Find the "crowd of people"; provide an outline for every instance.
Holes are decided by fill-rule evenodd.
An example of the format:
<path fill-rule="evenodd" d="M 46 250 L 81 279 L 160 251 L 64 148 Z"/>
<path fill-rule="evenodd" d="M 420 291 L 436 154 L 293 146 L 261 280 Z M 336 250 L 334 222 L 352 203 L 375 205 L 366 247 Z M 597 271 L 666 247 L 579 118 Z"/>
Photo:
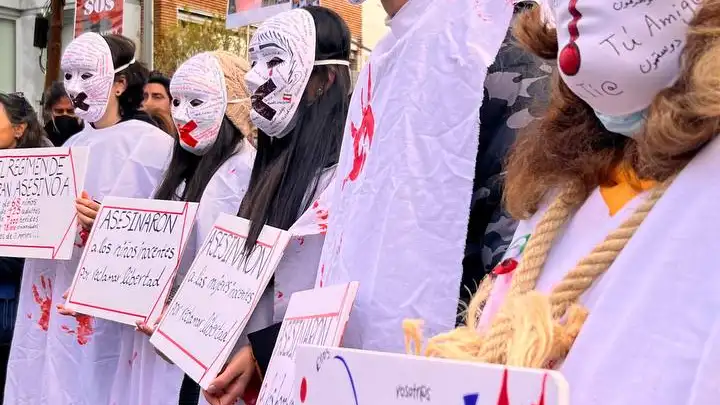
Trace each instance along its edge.
<path fill-rule="evenodd" d="M 346 197 L 346 181 L 355 181 L 366 160 L 352 143 L 384 116 L 369 107 L 383 78 L 402 68 L 418 70 L 402 61 L 404 35 L 438 23 L 428 16 L 432 0 L 382 0 L 391 30 L 359 77 L 368 84 L 351 94 L 350 33 L 344 20 L 330 9 L 313 5 L 282 13 L 263 22 L 249 43 L 249 60 L 224 51 L 202 52 L 182 62 L 170 78 L 135 61 L 135 44 L 123 36 L 85 33 L 72 40 L 61 60 L 63 79 L 46 90 L 40 117 L 21 93 L 0 94 L 0 149 L 85 146 L 90 149 L 87 179 L 77 209 L 80 227 L 71 261 L 0 258 L 0 356 L 5 404 L 232 404 L 246 398 L 265 373 L 291 294 L 323 285 L 323 273 L 348 247 L 389 243 L 394 249 L 413 251 L 414 243 L 353 237 L 337 232 L 337 213 L 360 213 Z M 402 341 L 387 342 L 386 328 L 395 328 L 416 344 L 414 354 L 528 367 L 560 369 L 570 383 L 572 405 L 708 405 L 720 395 L 716 380 L 720 367 L 717 279 L 712 267 L 714 206 L 715 135 L 720 127 L 720 98 L 714 69 L 720 29 L 720 0 L 683 2 L 590 1 L 514 2 L 510 27 L 505 25 L 491 64 L 479 71 L 478 103 L 470 105 L 475 133 L 451 122 L 465 117 L 437 116 L 438 108 L 408 100 L 408 112 L 393 131 L 420 115 L 456 137 L 456 143 L 477 142 L 471 192 L 464 211 L 463 256 L 446 260 L 458 267 L 452 298 L 455 330 L 431 330 L 432 338 L 422 338 L 423 323 L 409 318 L 432 319 L 441 315 L 417 311 L 415 303 L 437 296 L 426 280 L 399 305 L 362 290 L 365 281 L 412 279 L 415 268 L 349 269 L 342 275 L 361 281 L 356 318 L 351 318 L 346 343 L 361 348 L 394 350 Z M 223 370 L 206 391 L 148 344 L 157 323 L 138 323 L 135 328 L 69 311 L 62 304 L 104 196 L 199 202 L 196 224 L 167 302 L 171 300 L 219 213 L 241 216 L 251 222 L 243 252 L 250 253 L 265 225 L 292 231 L 293 238 Z M 462 190 L 432 189 L 406 198 L 427 198 L 425 208 L 441 223 L 448 218 L 429 207 L 440 196 L 465 195 Z M 26 315 L 38 308 L 40 283 L 51 307 L 43 324 Z M 362 147 L 380 148 L 397 133 L 374 133 Z M 81 325 L 92 325 L 93 338 L 81 340 Z M 472 48 L 454 45 L 439 52 L 476 52 Z M 79 326 L 73 335 L 62 330 L 73 317 Z M 407 322 L 389 326 L 380 321 L 408 317 Z M 459 65 L 437 75 L 463 75 Z M 362 116 L 362 127 L 351 119 L 355 106 Z M 332 217 L 329 223 L 316 215 L 319 206 Z M 626 42 L 611 41 L 622 30 Z M 423 34 L 445 40 L 431 29 Z M 89 58 L 98 62 L 92 68 L 83 63 Z M 449 272 L 436 267 L 425 274 Z"/>

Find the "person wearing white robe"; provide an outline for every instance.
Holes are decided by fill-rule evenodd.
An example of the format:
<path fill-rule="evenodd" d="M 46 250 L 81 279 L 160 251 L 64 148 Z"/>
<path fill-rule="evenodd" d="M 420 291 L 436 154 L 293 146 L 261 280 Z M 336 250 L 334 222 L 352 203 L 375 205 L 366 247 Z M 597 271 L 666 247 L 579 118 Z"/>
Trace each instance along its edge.
<path fill-rule="evenodd" d="M 539 9 L 519 21 L 518 39 L 539 55 L 558 59 L 548 111 L 533 132 L 520 137 L 507 166 L 506 199 L 509 212 L 520 219 L 512 248 L 487 284 L 490 294 L 478 295 L 471 303 L 468 326 L 429 340 L 427 355 L 531 367 L 558 369 L 568 381 L 572 405 L 706 405 L 718 402 L 720 366 L 720 274 L 717 267 L 714 225 L 720 223 L 720 186 L 715 179 L 720 168 L 720 107 L 716 73 L 720 67 L 720 41 L 715 33 L 720 23 L 720 0 L 679 3 L 668 0 L 647 3 L 561 0 L 550 4 L 552 22 L 543 21 Z"/>
<path fill-rule="evenodd" d="M 221 213 L 236 214 L 249 183 L 255 150 L 248 140 L 255 130 L 250 119 L 250 96 L 245 81 L 245 75 L 251 68 L 247 61 L 225 51 L 199 53 L 183 63 L 174 74 L 170 84 L 173 100 L 171 109 L 174 123 L 179 132 L 170 166 L 155 195 L 155 199 L 192 201 L 199 202 L 198 214 L 171 291 L 167 301 L 171 300 L 193 261 L 195 254 L 212 228 L 216 219 Z M 197 404 L 200 389 L 186 376 L 183 382 L 182 372 L 177 368 L 165 374 L 162 379 L 176 388 L 159 398 L 148 399 L 151 392 L 144 388 L 152 385 L 142 370 L 166 368 L 169 364 L 156 355 L 146 336 L 134 333 L 134 347 L 125 353 L 129 358 L 141 350 L 145 358 L 138 357 L 142 362 L 142 369 L 133 369 L 131 379 L 136 382 L 131 387 L 118 383 L 126 379 L 121 374 L 127 369 L 120 369 L 116 380 L 118 397 L 125 391 L 130 392 L 135 403 L 179 403 Z M 138 323 L 139 328 L 148 335 L 152 334 L 155 326 Z"/>
<path fill-rule="evenodd" d="M 263 226 L 268 225 L 290 231 L 293 236 L 274 275 L 274 280 L 264 293 L 236 347 L 237 352 L 224 370 L 211 384 L 204 396 L 212 403 L 231 403 L 241 396 L 254 372 L 254 365 L 246 360 L 249 349 L 247 334 L 266 327 L 283 319 L 288 302 L 293 293 L 313 287 L 328 218 L 332 213 L 326 198 L 326 191 L 334 178 L 348 102 L 350 86 L 349 63 L 351 38 L 348 27 L 337 13 L 326 8 L 311 6 L 282 13 L 263 22 L 250 41 L 249 53 L 253 68 L 246 76 L 248 87 L 253 92 L 251 118 L 258 129 L 257 150 L 249 188 L 240 207 L 239 216 L 250 219 L 250 231 L 245 247 L 247 253 L 252 249 Z"/>
<path fill-rule="evenodd" d="M 330 200 L 333 208 L 318 273 L 317 287 L 359 281 L 359 290 L 343 341 L 346 347 L 395 352 L 403 351 L 401 323 L 405 317 L 423 316 L 428 329 L 436 333 L 455 327 L 462 271 L 462 260 L 468 226 L 468 216 L 478 144 L 479 124 L 477 114 L 482 103 L 486 73 L 501 46 L 513 14 L 513 2 L 488 0 L 381 0 L 388 15 L 389 32 L 377 45 L 358 77 L 351 101 L 338 167 L 338 179 L 331 190 Z"/>
<path fill-rule="evenodd" d="M 74 104 L 77 115 L 86 121 L 85 128 L 66 142 L 67 147 L 89 147 L 89 158 L 84 197 L 101 201 L 106 196 L 149 198 L 160 180 L 170 158 L 172 147 L 172 139 L 151 124 L 147 116 L 138 111 L 142 97 L 142 87 L 148 74 L 147 69 L 134 60 L 135 47 L 131 40 L 121 36 L 86 33 L 73 40 L 64 52 L 61 63 L 65 86 Z M 110 388 L 120 357 L 120 337 L 123 325 L 86 316 L 70 317 L 59 314 L 54 307 L 64 301 L 63 295 L 70 285 L 88 233 L 78 231 L 72 259 L 68 261 L 42 260 L 28 260 L 24 268 L 18 316 L 8 369 L 8 379 L 5 391 L 5 403 L 16 405 L 109 405 Z"/>

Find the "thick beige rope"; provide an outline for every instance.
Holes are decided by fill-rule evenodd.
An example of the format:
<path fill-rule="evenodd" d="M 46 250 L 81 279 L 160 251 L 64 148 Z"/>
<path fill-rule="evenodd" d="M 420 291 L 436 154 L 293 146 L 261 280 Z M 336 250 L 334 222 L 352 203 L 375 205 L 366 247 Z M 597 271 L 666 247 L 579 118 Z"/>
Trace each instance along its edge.
<path fill-rule="evenodd" d="M 241 100 L 241 102 L 235 103 L 230 103 L 227 105 L 226 114 L 232 123 L 248 138 L 252 138 L 257 131 L 250 119 L 251 104 L 250 103 L 250 94 L 245 81 L 245 75 L 250 69 L 250 65 L 245 59 L 226 51 L 218 50 L 210 53 L 216 57 L 224 74 L 228 100 Z"/>
<path fill-rule="evenodd" d="M 478 306 L 488 298 L 475 296 L 471 302 L 468 325 L 430 339 L 424 355 L 529 367 L 547 367 L 564 359 L 578 334 L 588 314 L 578 303 L 580 297 L 611 265 L 674 179 L 670 179 L 655 188 L 648 197 L 620 227 L 612 232 L 571 270 L 553 290 L 549 296 L 533 291 L 554 239 L 567 221 L 574 208 L 563 202 L 568 194 L 578 190 L 568 190 L 557 198 L 542 217 L 525 249 L 521 263 L 515 271 L 509 293 L 486 333 L 480 333 L 475 329 Z M 411 330 L 421 326 L 417 323 L 404 324 L 406 336 L 413 336 L 415 345 L 419 345 L 420 334 Z"/>

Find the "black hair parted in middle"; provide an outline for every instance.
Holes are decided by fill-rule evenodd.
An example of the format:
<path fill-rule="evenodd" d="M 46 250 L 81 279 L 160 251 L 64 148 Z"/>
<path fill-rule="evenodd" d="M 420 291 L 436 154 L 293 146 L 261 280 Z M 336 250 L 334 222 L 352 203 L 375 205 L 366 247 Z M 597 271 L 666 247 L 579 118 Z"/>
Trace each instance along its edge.
<path fill-rule="evenodd" d="M 207 185 L 220 166 L 239 151 L 238 146 L 245 136 L 239 129 L 235 127 L 228 117 L 224 115 L 217 139 L 207 152 L 201 156 L 196 155 L 183 149 L 178 138 L 176 138 L 172 158 L 162 182 L 158 188 L 154 198 L 161 200 L 177 200 L 191 202 L 199 202 Z M 184 182 L 184 186 L 181 195 L 177 194 L 178 189 Z"/>
<path fill-rule="evenodd" d="M 244 249 L 247 254 L 252 250 L 264 225 L 268 225 L 287 230 L 310 205 L 317 190 L 319 177 L 322 171 L 337 164 L 349 104 L 350 76 L 348 67 L 339 65 L 314 66 L 308 85 L 325 88 L 321 95 L 309 98 L 307 88 L 298 107 L 296 125 L 288 134 L 281 138 L 272 138 L 258 130 L 257 153 L 252 172 L 249 188 L 243 199 L 238 215 L 251 221 L 251 225 Z M 336 59 L 350 61 L 351 37 L 347 25 L 337 13 L 325 7 L 309 6 L 304 9 L 312 15 L 316 28 L 316 60 Z"/>

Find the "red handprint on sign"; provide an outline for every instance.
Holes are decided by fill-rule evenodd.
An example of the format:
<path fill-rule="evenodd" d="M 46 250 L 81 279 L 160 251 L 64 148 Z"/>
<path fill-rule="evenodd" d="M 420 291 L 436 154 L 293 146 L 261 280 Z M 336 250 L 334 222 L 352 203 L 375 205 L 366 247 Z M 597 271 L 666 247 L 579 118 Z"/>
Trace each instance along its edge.
<path fill-rule="evenodd" d="M 43 331 L 47 331 L 49 326 L 50 311 L 52 304 L 52 281 L 49 277 L 47 280 L 44 276 L 40 276 L 40 290 L 36 284 L 32 283 L 32 290 L 33 298 L 40 310 L 40 316 L 37 323 Z M 32 313 L 27 314 L 28 319 L 32 319 Z"/>
<path fill-rule="evenodd" d="M 91 316 L 78 314 L 74 317 L 77 323 L 77 327 L 74 329 L 66 325 L 62 325 L 60 328 L 68 334 L 72 335 L 76 335 L 78 344 L 83 345 L 89 343 L 91 337 L 94 332 L 93 319 Z"/>
<path fill-rule="evenodd" d="M 374 124 L 374 116 L 371 104 L 372 94 L 372 75 L 371 66 L 369 63 L 368 68 L 368 80 L 366 89 L 361 90 L 361 102 L 362 120 L 359 127 L 355 127 L 355 123 L 351 122 L 351 135 L 353 139 L 353 165 L 351 170 L 343 181 L 343 188 L 347 181 L 355 181 L 361 173 L 364 167 L 368 153 L 373 141 L 375 125 Z M 365 103 L 365 94 L 367 94 L 367 106 Z"/>

